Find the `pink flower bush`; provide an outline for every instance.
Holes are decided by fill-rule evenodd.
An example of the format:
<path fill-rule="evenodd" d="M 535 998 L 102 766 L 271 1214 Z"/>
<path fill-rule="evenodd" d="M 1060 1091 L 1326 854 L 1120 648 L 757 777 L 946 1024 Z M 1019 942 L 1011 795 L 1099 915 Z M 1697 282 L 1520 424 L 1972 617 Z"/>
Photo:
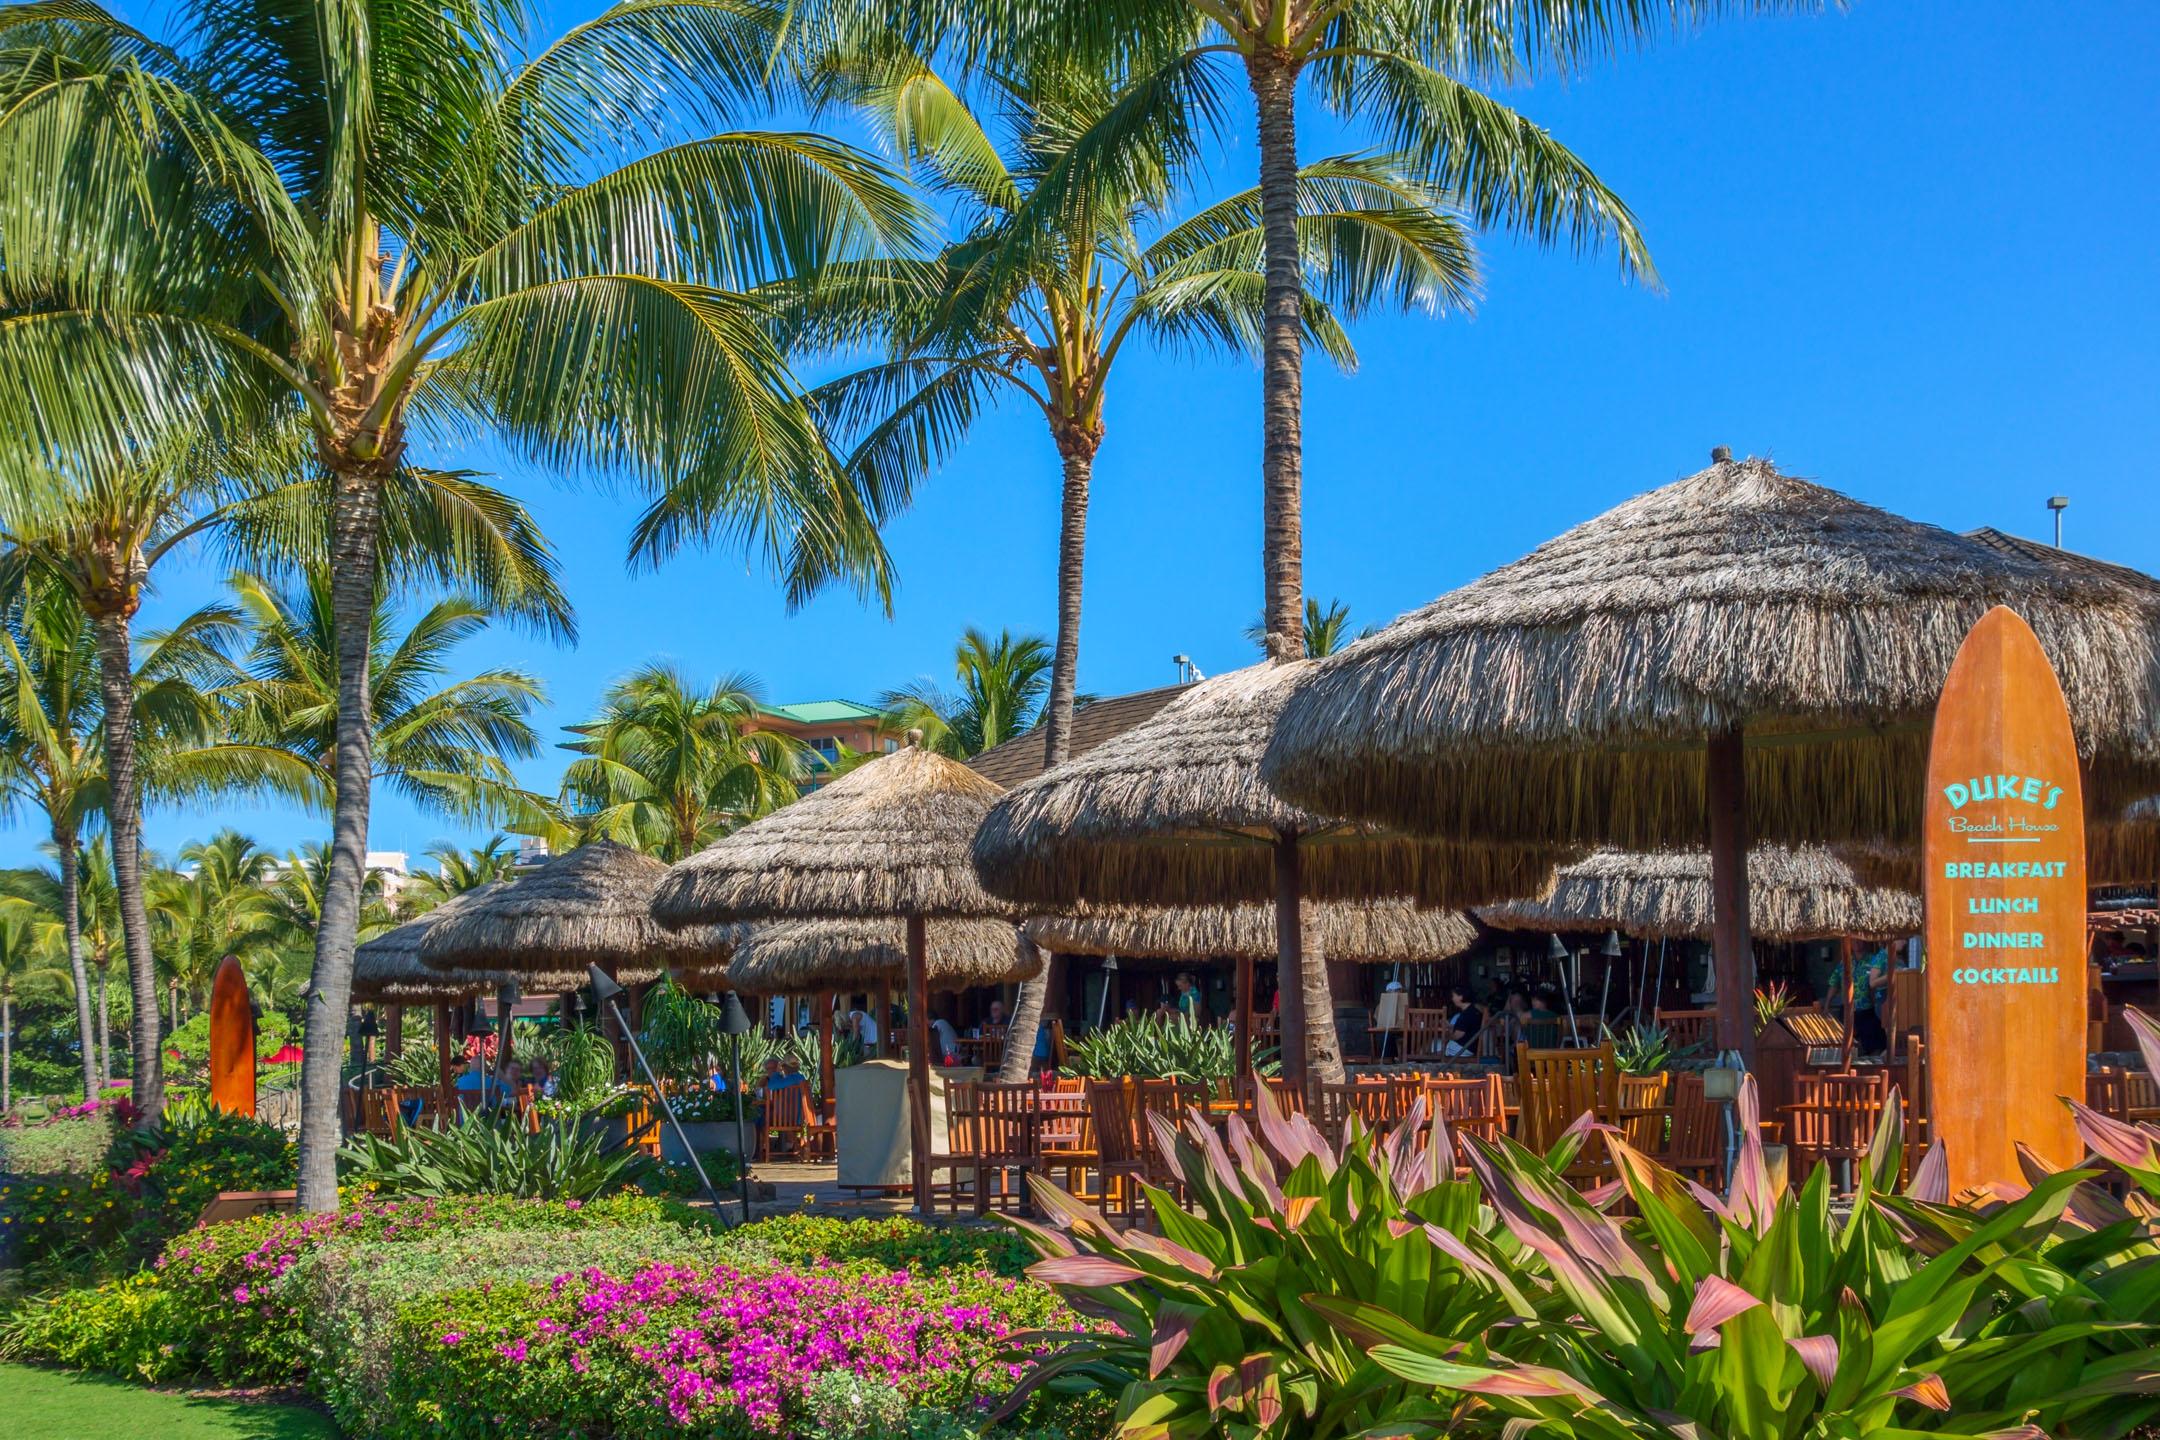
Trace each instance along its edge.
<path fill-rule="evenodd" d="M 484 1295 L 471 1291 L 445 1298 L 443 1310 L 421 1305 L 401 1321 L 409 1343 L 396 1347 L 405 1362 L 394 1388 L 412 1398 L 451 1393 L 487 1393 L 502 1433 L 518 1433 L 520 1417 L 561 1430 L 606 1424 L 622 1435 L 701 1434 L 784 1438 L 799 1433 L 806 1391 L 818 1376 L 845 1371 L 918 1405 L 966 1406 L 1009 1388 L 1020 1367 L 1000 1359 L 1018 1332 L 1079 1323 L 1046 1290 L 1028 1281 L 954 1272 L 924 1276 L 821 1265 L 798 1271 L 768 1271 L 658 1263 L 621 1277 L 593 1270 L 559 1276 L 551 1284 Z M 452 1335 L 486 1345 L 452 1345 Z"/>

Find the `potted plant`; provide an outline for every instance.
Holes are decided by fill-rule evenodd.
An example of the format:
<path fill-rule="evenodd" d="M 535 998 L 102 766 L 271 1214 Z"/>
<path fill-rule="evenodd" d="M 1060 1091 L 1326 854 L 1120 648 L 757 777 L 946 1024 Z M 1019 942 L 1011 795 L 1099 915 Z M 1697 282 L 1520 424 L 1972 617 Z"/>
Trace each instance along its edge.
<path fill-rule="evenodd" d="M 732 1040 L 720 1032 L 718 1010 L 668 981 L 646 999 L 641 1041 L 656 1078 L 666 1088 L 683 1133 L 662 1121 L 659 1134 L 662 1158 L 673 1164 L 687 1163 L 690 1150 L 738 1152 L 738 1106 L 742 1097 L 715 1089 L 714 1076 L 741 1073 L 745 1087 L 753 1086 L 763 1058 L 755 1033 Z M 744 1141 L 750 1139 L 750 1115 L 741 1115 Z M 730 1046 L 740 1047 L 740 1056 L 731 1053 Z M 739 1058 L 742 1063 L 738 1073 L 732 1063 Z"/>

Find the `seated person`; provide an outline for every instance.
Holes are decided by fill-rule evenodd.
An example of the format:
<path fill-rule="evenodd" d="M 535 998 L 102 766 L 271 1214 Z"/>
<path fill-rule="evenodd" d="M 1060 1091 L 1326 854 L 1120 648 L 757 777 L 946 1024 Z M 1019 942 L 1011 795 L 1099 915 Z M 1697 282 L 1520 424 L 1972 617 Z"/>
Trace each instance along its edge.
<path fill-rule="evenodd" d="M 460 1110 L 484 1108 L 497 1102 L 501 1094 L 501 1084 L 487 1072 L 484 1051 L 476 1047 L 469 1058 L 465 1070 L 459 1074 L 454 1084 Z"/>
<path fill-rule="evenodd" d="M 799 1123 L 804 1112 L 803 1100 L 807 1093 L 807 1081 L 796 1062 L 775 1057 L 768 1060 L 762 1098 L 756 1106 L 757 1124 L 762 1149 L 764 1132 L 769 1118 L 788 1124 Z"/>
<path fill-rule="evenodd" d="M 494 1103 L 499 1109 L 513 1109 L 519 1099 L 522 1081 L 521 1063 L 511 1058 L 503 1063 L 498 1079 L 498 1092 Z"/>
<path fill-rule="evenodd" d="M 1443 1051 L 1449 1057 L 1464 1058 L 1474 1056 L 1477 1039 L 1484 1026 L 1484 1015 L 1465 987 L 1458 985 L 1451 989 L 1450 996 L 1449 1034 Z"/>
<path fill-rule="evenodd" d="M 1537 987 L 1530 1009 L 1523 1021 L 1526 1043 L 1533 1048 L 1551 1049 L 1559 1047 L 1561 1026 L 1557 1007 L 1560 1002 L 1558 991 L 1549 984 Z"/>

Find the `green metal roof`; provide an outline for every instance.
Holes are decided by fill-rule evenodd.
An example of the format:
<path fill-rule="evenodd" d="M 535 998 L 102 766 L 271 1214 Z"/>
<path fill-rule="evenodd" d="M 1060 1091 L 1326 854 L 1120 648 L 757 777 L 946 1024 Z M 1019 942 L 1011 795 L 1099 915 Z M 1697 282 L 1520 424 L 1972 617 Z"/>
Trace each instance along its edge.
<path fill-rule="evenodd" d="M 762 713 L 778 718 L 804 724 L 824 724 L 875 719 L 881 712 L 876 708 L 845 700 L 834 699 L 788 704 L 764 705 L 759 707 Z"/>

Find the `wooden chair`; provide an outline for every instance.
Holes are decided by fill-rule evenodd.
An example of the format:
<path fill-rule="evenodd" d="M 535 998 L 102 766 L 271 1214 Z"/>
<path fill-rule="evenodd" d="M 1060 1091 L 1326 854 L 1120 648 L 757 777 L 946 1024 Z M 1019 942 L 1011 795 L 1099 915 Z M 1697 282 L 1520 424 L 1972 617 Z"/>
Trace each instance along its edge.
<path fill-rule="evenodd" d="M 1674 1050 L 1678 1051 L 1692 1046 L 1701 1048 L 1706 1054 L 1710 1051 L 1717 1013 L 1714 1008 L 1681 1010 L 1658 1010 L 1654 1012 L 1656 1023 L 1665 1029 Z"/>
<path fill-rule="evenodd" d="M 382 1140 L 396 1140 L 402 1126 L 402 1119 L 397 1106 L 397 1092 L 389 1088 L 357 1089 L 360 1132 Z"/>
<path fill-rule="evenodd" d="M 1669 1127 L 1657 1158 L 1669 1169 L 1687 1175 L 1712 1188 L 1723 1190 L 1725 1149 L 1722 1106 L 1707 1097 L 1703 1074 L 1698 1071 L 1687 1071 L 1673 1077 Z"/>
<path fill-rule="evenodd" d="M 1073 1080 L 1041 1092 L 1041 1118 L 1037 1134 L 1038 1156 L 1044 1174 L 1061 1178 L 1063 1189 L 1085 1203 L 1100 1204 L 1101 1188 L 1088 1186 L 1088 1177 L 1098 1169 L 1101 1157 L 1085 1081 Z"/>
<path fill-rule="evenodd" d="M 1838 1167 L 1833 1174 L 1833 1188 L 1840 1194 L 1851 1193 L 1855 1164 L 1866 1155 L 1887 1100 L 1891 1082 L 1886 1071 L 1876 1070 L 1856 1073 L 1802 1074 L 1796 1077 L 1796 1101 L 1785 1109 L 1791 1118 L 1790 1129 L 1794 1179 L 1797 1184 L 1815 1164 L 1829 1164 Z"/>
<path fill-rule="evenodd" d="M 1280 1108 L 1296 1113 L 1305 1113 L 1305 1100 L 1301 1091 L 1278 1077 L 1250 1077 L 1239 1077 L 1233 1083 L 1233 1096 L 1239 1112 L 1249 1118 L 1254 1110 L 1255 1083 L 1265 1086 Z"/>
<path fill-rule="evenodd" d="M 1182 1190 L 1182 1177 L 1176 1173 L 1155 1142 L 1153 1128 L 1148 1121 L 1149 1114 L 1160 1114 L 1175 1128 L 1181 1128 L 1189 1110 L 1204 1110 L 1208 1102 L 1207 1088 L 1203 1085 L 1144 1078 L 1137 1083 L 1135 1099 L 1135 1136 L 1139 1156 L 1147 1168 L 1146 1173 L 1151 1183 L 1176 1192 Z"/>
<path fill-rule="evenodd" d="M 1410 1100 L 1421 1086 L 1417 1080 L 1402 1082 L 1368 1079 L 1341 1085 L 1320 1086 L 1321 1113 L 1320 1126 L 1332 1143 L 1338 1146 L 1344 1141 L 1349 1115 L 1357 1115 L 1367 1133 L 1383 1132 L 1398 1123 L 1407 1113 Z"/>
<path fill-rule="evenodd" d="M 1619 1070 L 1611 1043 L 1594 1048 L 1537 1050 L 1522 1044 L 1517 1051 L 1517 1078 L 1522 1099 L 1521 1132 L 1524 1145 L 1541 1153 L 1549 1149 L 1571 1125 L 1587 1113 L 1600 1123 L 1615 1124 L 1619 1118 Z M 1613 1177 L 1613 1166 L 1607 1148 L 1594 1140 L 1584 1145 L 1564 1174 L 1573 1184 L 1584 1185 L 1600 1183 Z"/>
<path fill-rule="evenodd" d="M 1129 1220 L 1137 1215 L 1140 1182 L 1148 1171 L 1139 1146 L 1138 1113 L 1133 1090 L 1125 1081 L 1088 1081 L 1089 1108 L 1093 1123 L 1102 1206 L 1106 1215 L 1121 1214 Z"/>
<path fill-rule="evenodd" d="M 815 1143 L 813 1137 L 824 1128 L 811 1099 L 811 1088 L 806 1080 L 776 1088 L 768 1087 L 764 1100 L 763 1122 L 760 1130 L 757 1158 L 761 1163 L 775 1160 L 776 1142 L 784 1140 L 792 1145 L 792 1154 L 798 1158 L 807 1157 Z"/>
<path fill-rule="evenodd" d="M 974 1121 L 973 1143 L 970 1154 L 975 1215 L 986 1214 L 992 1203 L 989 1181 L 996 1180 L 996 1201 L 1001 1207 L 1028 1208 L 1030 1201 L 1024 1179 L 1014 1184 L 1014 1176 L 1042 1170 L 1038 1134 L 1040 1120 L 1039 1093 L 1034 1085 L 984 1083 L 973 1087 Z"/>
<path fill-rule="evenodd" d="M 1495 1074 L 1458 1078 L 1429 1078 L 1422 1081 L 1421 1090 L 1430 1114 L 1445 1120 L 1454 1139 L 1459 1163 L 1463 1153 L 1463 1137 L 1471 1134 L 1489 1142 L 1498 1138 L 1505 1126 L 1505 1109 L 1500 1076 Z"/>
<path fill-rule="evenodd" d="M 1661 1072 L 1653 1075 L 1620 1074 L 1618 1081 L 1620 1103 L 1617 1122 L 1627 1143 L 1640 1153 L 1656 1156 L 1664 1147 L 1671 1097 L 1671 1076 Z"/>

